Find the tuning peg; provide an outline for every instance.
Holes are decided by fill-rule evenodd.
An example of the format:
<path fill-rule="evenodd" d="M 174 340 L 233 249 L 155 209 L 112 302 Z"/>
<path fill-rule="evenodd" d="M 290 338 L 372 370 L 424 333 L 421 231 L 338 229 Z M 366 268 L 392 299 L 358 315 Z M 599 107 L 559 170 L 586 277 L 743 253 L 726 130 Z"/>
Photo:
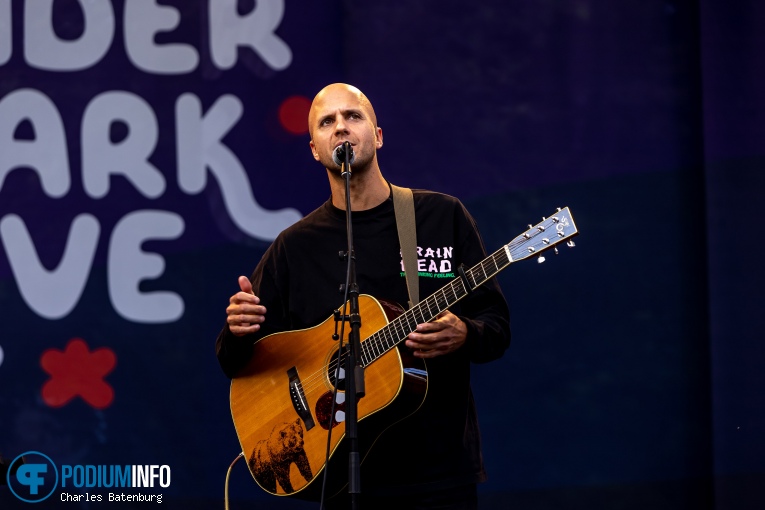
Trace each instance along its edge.
<path fill-rule="evenodd" d="M 572 240 L 570 240 L 566 243 L 568 247 L 574 247 L 575 245 L 574 241 Z"/>
<path fill-rule="evenodd" d="M 554 254 L 557 255 L 559 254 L 558 248 L 556 247 L 554 247 Z"/>
<path fill-rule="evenodd" d="M 537 262 L 540 264 L 544 262 L 546 260 L 544 256 L 540 254 L 537 259 Z"/>

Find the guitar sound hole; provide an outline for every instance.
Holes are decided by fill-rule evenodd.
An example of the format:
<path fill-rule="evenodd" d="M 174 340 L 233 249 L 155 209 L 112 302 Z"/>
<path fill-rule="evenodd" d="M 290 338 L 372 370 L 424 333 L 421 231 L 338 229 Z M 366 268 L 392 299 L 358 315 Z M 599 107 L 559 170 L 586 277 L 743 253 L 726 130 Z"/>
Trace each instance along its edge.
<path fill-rule="evenodd" d="M 336 376 L 338 373 L 337 379 L 339 380 L 338 389 L 340 391 L 345 391 L 345 372 L 346 358 L 345 353 L 347 352 L 347 348 L 343 347 L 342 351 L 344 356 L 339 356 L 339 351 L 337 352 L 331 357 L 327 366 L 327 374 L 330 384 L 334 387 Z M 341 361 L 338 372 L 338 357 Z"/>

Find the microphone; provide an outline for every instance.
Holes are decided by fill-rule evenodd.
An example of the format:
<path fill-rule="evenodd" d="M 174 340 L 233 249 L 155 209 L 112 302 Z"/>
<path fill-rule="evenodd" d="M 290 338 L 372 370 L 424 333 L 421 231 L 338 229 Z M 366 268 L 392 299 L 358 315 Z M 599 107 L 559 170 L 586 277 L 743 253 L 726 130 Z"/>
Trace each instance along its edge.
<path fill-rule="evenodd" d="M 346 146 L 349 153 L 349 164 L 353 164 L 355 160 L 355 154 L 351 145 L 349 142 L 344 142 L 344 143 L 336 147 L 333 153 L 333 160 L 337 165 L 342 166 L 345 162 L 346 150 Z"/>

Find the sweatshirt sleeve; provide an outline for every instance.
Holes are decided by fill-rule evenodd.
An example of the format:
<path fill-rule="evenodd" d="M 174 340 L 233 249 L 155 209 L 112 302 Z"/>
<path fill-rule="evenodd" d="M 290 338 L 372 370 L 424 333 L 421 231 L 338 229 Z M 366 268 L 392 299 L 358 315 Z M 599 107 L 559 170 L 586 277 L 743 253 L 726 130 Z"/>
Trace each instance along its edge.
<path fill-rule="evenodd" d="M 275 261 L 279 259 L 274 254 L 274 245 L 272 245 L 264 255 L 250 278 L 254 294 L 260 298 L 261 302 L 266 308 L 266 318 L 258 332 L 242 336 L 237 336 L 232 333 L 226 323 L 216 339 L 216 355 L 223 372 L 230 378 L 247 365 L 252 355 L 254 342 L 269 334 L 286 329 L 285 322 L 285 316 L 282 296 L 274 276 L 276 272 Z"/>
<path fill-rule="evenodd" d="M 457 314 L 466 325 L 468 329 L 466 343 L 471 362 L 484 363 L 500 358 L 510 344 L 511 337 L 508 305 L 495 277 L 471 292 L 464 300 Z M 471 267 L 486 258 L 486 251 L 475 222 L 461 203 L 455 213 L 455 226 L 460 244 L 461 260 L 467 267 Z"/>

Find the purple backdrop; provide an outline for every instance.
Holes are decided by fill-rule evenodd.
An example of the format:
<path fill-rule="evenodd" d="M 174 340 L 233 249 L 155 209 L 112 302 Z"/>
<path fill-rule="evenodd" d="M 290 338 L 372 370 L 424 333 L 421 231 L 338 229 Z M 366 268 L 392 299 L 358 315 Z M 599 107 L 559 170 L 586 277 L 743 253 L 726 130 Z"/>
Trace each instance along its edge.
<path fill-rule="evenodd" d="M 7 461 L 28 450 L 44 453 L 59 465 L 169 465 L 172 484 L 157 490 L 173 508 L 205 508 L 221 504 L 225 469 L 239 450 L 228 407 L 228 382 L 217 366 L 212 346 L 238 275 L 249 274 L 276 232 L 329 197 L 324 171 L 310 156 L 304 123 L 306 103 L 325 84 L 341 80 L 358 85 L 374 103 L 386 142 L 379 155 L 383 172 L 395 184 L 438 190 L 461 197 L 476 218 L 490 251 L 561 206 L 570 206 L 582 233 L 575 247 L 541 265 L 520 263 L 499 276 L 512 310 L 514 342 L 504 359 L 473 370 L 490 481 L 480 487 L 483 507 L 714 509 L 756 508 L 765 485 L 765 425 L 759 292 L 765 283 L 756 263 L 762 240 L 743 235 L 765 190 L 760 134 L 763 130 L 762 7 L 749 0 L 727 5 L 707 1 L 621 2 L 616 6 L 581 0 L 571 2 L 495 0 L 475 4 L 419 0 L 405 3 L 194 0 L 84 2 L 0 0 L 0 452 Z M 232 508 L 310 506 L 265 496 L 241 464 L 231 477 Z M 7 487 L 0 487 L 2 508 L 25 508 Z M 58 507 L 60 490 L 42 505 Z M 70 493 L 100 492 L 83 486 Z"/>

